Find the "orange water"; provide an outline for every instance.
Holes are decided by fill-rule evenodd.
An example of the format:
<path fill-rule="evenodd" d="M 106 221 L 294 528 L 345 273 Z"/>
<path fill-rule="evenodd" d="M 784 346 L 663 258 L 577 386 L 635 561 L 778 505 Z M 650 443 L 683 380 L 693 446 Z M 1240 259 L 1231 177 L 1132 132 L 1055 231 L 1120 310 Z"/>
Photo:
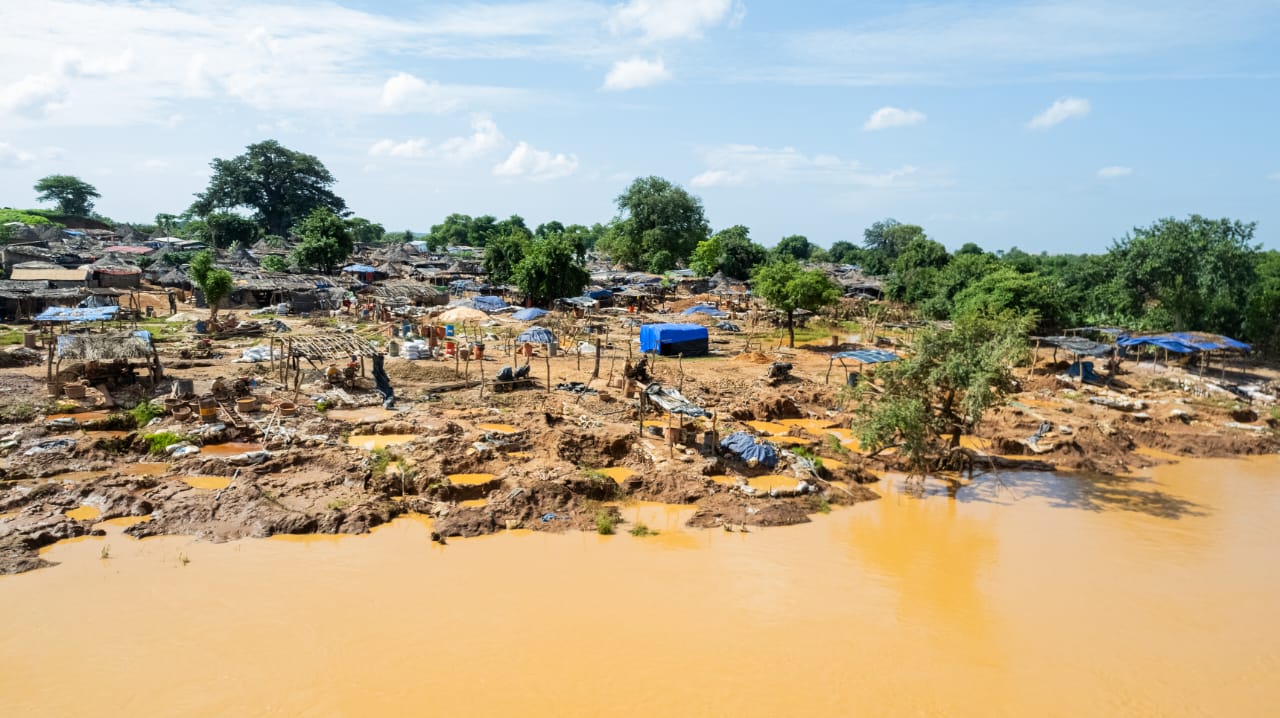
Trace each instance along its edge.
<path fill-rule="evenodd" d="M 122 472 L 126 474 L 138 476 L 156 476 L 165 473 L 168 469 L 168 464 L 162 463 L 138 462 L 140 463 L 129 464 L 121 468 Z"/>
<path fill-rule="evenodd" d="M 592 473 L 600 474 L 612 479 L 620 483 L 633 476 L 636 472 L 632 469 L 625 467 L 606 467 L 592 470 Z"/>
<path fill-rule="evenodd" d="M 200 453 L 205 455 L 220 456 L 232 456 L 259 451 L 263 449 L 262 444 L 249 442 L 225 442 L 227 443 L 206 445 L 200 447 Z"/>
<path fill-rule="evenodd" d="M 360 424 L 365 423 L 375 423 L 390 420 L 401 416 L 396 412 L 380 407 L 368 407 L 357 409 L 332 409 L 325 412 L 325 417 L 334 421 L 340 421 Z"/>
<path fill-rule="evenodd" d="M 67 517 L 76 520 L 86 520 L 98 517 L 102 512 L 96 507 L 85 505 L 79 506 L 81 507 L 64 512 Z"/>
<path fill-rule="evenodd" d="M 97 410 L 74 413 L 66 413 L 50 414 L 46 416 L 46 421 L 52 421 L 60 419 L 72 419 L 78 423 L 85 423 L 105 419 L 109 416 L 109 412 L 104 410 Z"/>
<path fill-rule="evenodd" d="M 416 439 L 417 435 L 407 434 L 386 434 L 382 435 L 351 435 L 348 439 L 349 445 L 371 451 L 377 449 L 381 449 L 391 446 L 408 443 Z"/>
<path fill-rule="evenodd" d="M 207 490 L 218 490 L 223 489 L 230 485 L 231 479 L 227 477 L 207 476 L 185 476 L 180 479 L 193 488 Z"/>
<path fill-rule="evenodd" d="M 495 474 L 485 473 L 461 473 L 447 476 L 451 484 L 462 485 L 478 485 L 487 483 L 491 481 L 495 478 Z"/>
<path fill-rule="evenodd" d="M 816 516 L 808 525 L 740 532 L 682 530 L 684 508 L 623 504 L 623 519 L 643 519 L 659 536 L 631 537 L 622 523 L 617 534 L 513 532 L 432 545 L 429 520 L 410 516 L 361 537 L 305 537 L 212 544 L 182 536 L 123 542 L 89 537 L 52 546 L 43 556 L 62 565 L 0 580 L 0 688 L 7 715 L 284 715 L 759 716 L 934 715 L 989 716 L 1271 715 L 1280 699 L 1280 623 L 1273 619 L 1280 597 L 1280 458 L 1196 462 L 1157 471 L 1154 479 L 1097 479 L 1030 473 L 979 479 L 951 500 L 942 486 L 929 484 L 924 499 L 906 497 L 899 485 L 880 486 L 886 498 Z M 435 608 L 404 612 L 423 599 Z"/>
<path fill-rule="evenodd" d="M 506 433 L 505 434 L 517 433 L 521 430 L 512 425 L 496 423 L 484 423 L 476 425 L 476 429 L 487 432 Z"/>

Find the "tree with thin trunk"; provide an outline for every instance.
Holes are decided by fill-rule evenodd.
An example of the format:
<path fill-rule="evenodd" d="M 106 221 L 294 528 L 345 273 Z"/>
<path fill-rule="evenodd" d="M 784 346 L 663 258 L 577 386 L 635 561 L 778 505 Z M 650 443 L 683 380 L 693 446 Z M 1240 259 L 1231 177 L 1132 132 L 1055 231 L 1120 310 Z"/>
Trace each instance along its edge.
<path fill-rule="evenodd" d="M 227 270 L 215 267 L 213 254 L 208 251 L 203 251 L 196 254 L 190 262 L 188 272 L 193 282 L 201 291 L 210 307 L 210 320 L 216 319 L 219 304 L 230 294 L 234 287 L 233 277 Z"/>
<path fill-rule="evenodd" d="M 794 313 L 801 309 L 814 312 L 836 303 L 841 295 L 841 288 L 820 270 L 803 270 L 794 259 L 783 256 L 757 268 L 752 276 L 752 290 L 776 309 L 786 314 L 790 348 L 794 348 Z"/>

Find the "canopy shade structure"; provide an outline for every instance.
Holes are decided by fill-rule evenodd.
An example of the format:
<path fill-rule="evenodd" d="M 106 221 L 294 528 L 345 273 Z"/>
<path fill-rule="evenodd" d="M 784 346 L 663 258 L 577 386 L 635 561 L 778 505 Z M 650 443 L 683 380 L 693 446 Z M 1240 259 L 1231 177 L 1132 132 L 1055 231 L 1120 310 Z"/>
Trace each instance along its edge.
<path fill-rule="evenodd" d="M 696 305 L 683 311 L 681 314 L 687 316 L 697 314 L 701 314 L 717 318 L 723 318 L 728 316 L 727 313 L 711 305 Z"/>
<path fill-rule="evenodd" d="M 535 307 L 531 307 L 515 312 L 512 316 L 513 319 L 520 321 L 531 321 L 536 320 L 549 313 L 548 311 Z"/>
<path fill-rule="evenodd" d="M 1144 345 L 1156 346 L 1172 352 L 1184 354 L 1203 351 L 1237 351 L 1246 352 L 1251 351 L 1252 346 L 1226 336 L 1194 332 L 1178 332 L 1157 335 L 1135 336 L 1124 336 L 1117 339 L 1117 345 L 1123 347 L 1134 347 Z"/>
<path fill-rule="evenodd" d="M 555 343 L 555 338 L 553 333 L 544 327 L 534 326 L 521 333 L 517 338 L 517 343 L 546 344 L 550 344 Z"/>
<path fill-rule="evenodd" d="M 115 305 L 102 307 L 82 308 L 50 307 L 35 317 L 33 321 L 59 323 L 101 321 L 113 319 L 121 308 Z"/>
<path fill-rule="evenodd" d="M 858 350 L 838 352 L 830 356 L 828 369 L 824 383 L 828 382 L 833 363 L 838 360 L 848 373 L 848 367 L 844 361 L 849 360 L 857 361 L 861 365 L 893 362 L 902 358 L 893 352 L 879 349 Z"/>
<path fill-rule="evenodd" d="M 645 353 L 656 352 L 663 356 L 673 356 L 679 354 L 686 356 L 698 356 L 707 354 L 709 350 L 709 336 L 706 327 L 695 324 L 647 324 L 640 327 L 640 350 Z"/>
<path fill-rule="evenodd" d="M 1047 346 L 1063 349 L 1075 355 L 1101 357 L 1111 354 L 1115 349 L 1115 345 L 1093 341 L 1082 337 L 1068 336 L 1050 336 L 1048 337 L 1035 337 L 1035 340 Z"/>

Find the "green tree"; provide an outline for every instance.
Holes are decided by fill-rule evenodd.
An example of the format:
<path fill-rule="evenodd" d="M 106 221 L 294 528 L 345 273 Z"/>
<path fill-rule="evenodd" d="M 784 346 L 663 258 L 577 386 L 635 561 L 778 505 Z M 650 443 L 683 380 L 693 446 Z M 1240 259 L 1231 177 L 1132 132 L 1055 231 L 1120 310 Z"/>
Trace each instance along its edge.
<path fill-rule="evenodd" d="M 859 264 L 862 260 L 862 250 L 851 242 L 842 240 L 833 243 L 828 252 L 830 261 L 839 264 L 847 264 L 854 265 Z"/>
<path fill-rule="evenodd" d="M 903 224 L 893 219 L 886 219 L 873 224 L 864 231 L 864 246 L 863 261 L 864 269 L 868 274 L 877 275 L 887 274 L 891 269 L 894 261 L 914 239 L 926 237 L 924 231 L 920 226 Z"/>
<path fill-rule="evenodd" d="M 210 319 L 216 319 L 219 304 L 230 294 L 234 287 L 233 277 L 227 270 L 216 267 L 213 252 L 206 250 L 197 253 L 191 258 L 188 273 L 193 283 L 199 288 L 210 308 Z"/>
<path fill-rule="evenodd" d="M 290 150 L 273 139 L 247 146 L 245 153 L 231 159 L 216 158 L 210 163 L 213 171 L 207 189 L 198 195 L 190 211 L 204 217 L 220 209 L 248 208 L 254 211 L 256 220 L 267 233 L 284 235 L 292 226 L 317 209 L 327 209 L 334 213 L 344 212 L 346 203 L 330 190 L 337 180 L 315 156 Z"/>
<path fill-rule="evenodd" d="M 1043 333 L 1062 328 L 1065 311 L 1061 298 L 1062 294 L 1054 284 L 1035 272 L 1023 273 L 1011 267 L 1000 267 L 983 275 L 956 295 L 954 301 L 953 317 L 959 318 L 974 315 L 991 317 L 1013 314 L 1032 318 L 1034 328 Z"/>
<path fill-rule="evenodd" d="M 924 316 L 934 319 L 947 319 L 952 316 L 956 295 L 1000 266 L 998 260 L 992 255 L 983 253 L 977 254 L 956 254 L 952 259 L 936 276 L 933 282 L 933 294 L 919 304 L 919 309 Z"/>
<path fill-rule="evenodd" d="M 228 212 L 213 212 L 208 215 L 195 228 L 198 233 L 195 237 L 210 247 L 227 248 L 237 245 L 246 247 L 256 243 L 259 233 L 259 227 L 254 221 L 237 214 Z"/>
<path fill-rule="evenodd" d="M 516 267 L 525 256 L 527 246 L 529 241 L 523 233 L 513 232 L 492 239 L 486 244 L 483 265 L 490 283 L 503 284 L 510 282 Z"/>
<path fill-rule="evenodd" d="M 809 260 L 815 248 L 806 237 L 799 235 L 790 235 L 781 239 L 773 249 L 774 253 L 780 256 L 785 255 L 799 261 Z"/>
<path fill-rule="evenodd" d="M 352 217 L 345 220 L 346 224 L 354 242 L 358 244 L 371 245 L 382 244 L 386 236 L 386 230 L 382 225 L 361 217 Z"/>
<path fill-rule="evenodd" d="M 974 432 L 987 410 L 1015 388 L 1012 367 L 1026 356 L 1029 320 L 1012 314 L 993 317 L 970 315 L 956 321 L 951 329 L 926 328 L 918 334 L 910 350 L 898 361 L 877 366 L 875 391 L 868 389 L 869 381 L 863 381 L 857 394 L 860 403 L 855 424 L 862 446 L 874 455 L 887 448 L 897 446 L 906 470 L 918 478 L 941 470 L 962 468 L 966 459 L 960 447 L 960 436 Z"/>
<path fill-rule="evenodd" d="M 164 236 L 171 236 L 173 228 L 178 220 L 178 216 L 167 213 L 157 213 L 155 216 L 155 222 L 158 231 Z"/>
<path fill-rule="evenodd" d="M 579 295 L 588 284 L 590 276 L 586 269 L 575 261 L 575 248 L 572 242 L 562 236 L 531 241 L 527 246 L 524 257 L 516 266 L 511 279 L 534 304 L 545 305 L 555 299 Z"/>
<path fill-rule="evenodd" d="M 58 213 L 86 218 L 92 214 L 94 204 L 93 200 L 101 197 L 94 186 L 74 176 L 68 175 L 49 175 L 39 180 L 34 186 L 37 193 L 37 202 L 56 202 Z"/>
<path fill-rule="evenodd" d="M 838 301 L 841 295 L 841 288 L 819 270 L 803 270 L 793 258 L 775 258 L 774 260 L 757 268 L 752 275 L 752 290 L 776 309 L 786 313 L 790 347 L 794 347 L 794 311 L 801 309 L 815 312 Z"/>
<path fill-rule="evenodd" d="M 292 250 L 291 261 L 300 268 L 318 269 L 328 274 L 349 257 L 355 247 L 347 223 L 328 208 L 316 208 L 292 230 L 301 238 L 301 242 Z"/>
<path fill-rule="evenodd" d="M 544 239 L 550 236 L 564 234 L 567 228 L 559 221 L 552 220 L 541 224 L 537 227 L 534 233 L 538 239 Z"/>
<path fill-rule="evenodd" d="M 1228 334 L 1238 333 L 1244 325 L 1244 313 L 1255 278 L 1255 264 L 1259 250 L 1252 242 L 1256 225 L 1224 218 L 1215 220 L 1192 214 L 1187 220 L 1162 219 L 1145 228 L 1135 228 L 1132 234 L 1115 243 L 1111 251 L 1116 262 L 1116 286 L 1127 295 L 1127 309 L 1134 314 L 1159 312 L 1167 327 L 1180 330 L 1193 329 Z"/>
<path fill-rule="evenodd" d="M 697 275 L 705 277 L 715 274 L 719 269 L 723 253 L 723 244 L 720 234 L 718 233 L 697 244 L 690 258 L 689 266 Z"/>
<path fill-rule="evenodd" d="M 719 272 L 736 279 L 747 279 L 751 274 L 752 270 L 766 260 L 768 253 L 765 248 L 751 241 L 748 228 L 742 225 L 735 225 L 719 232 L 696 246 L 689 265 L 701 276 L 709 276 Z"/>
<path fill-rule="evenodd" d="M 608 233 L 598 245 L 615 262 L 632 269 L 643 269 L 655 273 L 662 273 L 674 268 L 681 262 L 688 259 L 698 243 L 706 239 L 709 231 L 701 201 L 680 187 L 660 177 L 652 176 L 635 179 L 616 200 L 619 213 Z"/>
<path fill-rule="evenodd" d="M 278 255 L 266 255 L 260 260 L 259 264 L 262 269 L 273 272 L 286 272 L 290 269 L 288 261 L 284 256 Z"/>
<path fill-rule="evenodd" d="M 1280 252 L 1268 251 L 1259 256 L 1255 266 L 1256 279 L 1250 291 L 1244 324 L 1245 337 L 1256 344 L 1256 348 L 1267 354 L 1274 355 L 1280 352 Z"/>

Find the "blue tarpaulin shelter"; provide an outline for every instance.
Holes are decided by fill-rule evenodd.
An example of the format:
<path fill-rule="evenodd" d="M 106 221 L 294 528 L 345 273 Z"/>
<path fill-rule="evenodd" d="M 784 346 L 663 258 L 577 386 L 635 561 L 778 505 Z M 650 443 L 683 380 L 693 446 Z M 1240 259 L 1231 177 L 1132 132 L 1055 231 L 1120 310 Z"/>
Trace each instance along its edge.
<path fill-rule="evenodd" d="M 76 322 L 103 321 L 113 319 L 119 311 L 121 307 L 114 306 L 80 308 L 52 307 L 48 308 L 35 317 L 34 321 L 63 323 Z"/>
<path fill-rule="evenodd" d="M 586 291 L 583 296 L 586 296 L 598 301 L 608 300 L 612 298 L 612 292 L 607 289 L 596 289 L 594 290 Z"/>
<path fill-rule="evenodd" d="M 529 321 L 538 319 L 547 314 L 547 311 L 539 308 L 534 307 L 532 308 L 528 308 L 515 312 L 511 318 L 521 321 Z"/>
<path fill-rule="evenodd" d="M 369 265 L 357 264 L 352 264 L 343 267 L 341 271 L 347 273 L 366 274 L 378 272 L 375 267 Z"/>
<path fill-rule="evenodd" d="M 550 344 L 556 342 L 552 332 L 544 327 L 534 326 L 521 333 L 517 338 L 517 342 L 521 343 L 542 344 Z"/>
<path fill-rule="evenodd" d="M 640 348 L 643 353 L 655 352 L 664 356 L 673 356 L 679 354 L 686 356 L 697 356 L 707 354 L 709 349 L 709 336 L 706 328 L 696 324 L 683 324 L 666 323 L 641 325 L 640 334 Z"/>
<path fill-rule="evenodd" d="M 687 316 L 695 314 L 702 314 L 717 318 L 722 318 L 728 316 L 727 313 L 711 305 L 696 305 L 683 311 L 681 314 Z"/>
<path fill-rule="evenodd" d="M 740 457 L 744 461 L 750 462 L 754 461 L 763 466 L 771 468 L 778 464 L 778 454 L 776 448 L 770 443 L 756 443 L 755 438 L 746 432 L 739 431 L 731 434 L 720 442 L 721 448 Z"/>
<path fill-rule="evenodd" d="M 504 309 L 509 306 L 501 297 L 484 295 L 474 297 L 469 301 L 474 308 L 490 313 Z"/>
<path fill-rule="evenodd" d="M 1210 334 L 1183 332 L 1155 335 L 1121 337 L 1115 342 L 1122 347 L 1133 347 L 1147 345 L 1165 349 L 1174 353 L 1186 354 L 1201 351 L 1250 351 L 1252 346 L 1226 336 Z"/>

